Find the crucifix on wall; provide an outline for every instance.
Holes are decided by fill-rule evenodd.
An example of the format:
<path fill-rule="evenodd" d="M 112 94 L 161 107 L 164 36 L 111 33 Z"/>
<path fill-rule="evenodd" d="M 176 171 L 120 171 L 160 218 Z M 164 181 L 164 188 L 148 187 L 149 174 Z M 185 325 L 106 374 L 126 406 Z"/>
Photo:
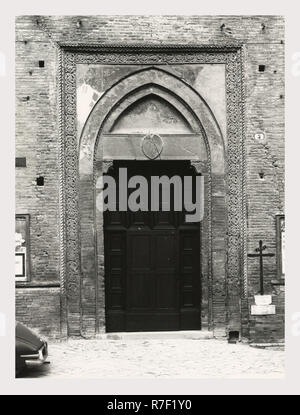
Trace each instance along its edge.
<path fill-rule="evenodd" d="M 248 257 L 257 257 L 259 258 L 260 268 L 260 292 L 259 290 L 260 295 L 264 295 L 264 284 L 263 265 L 263 258 L 266 257 L 272 257 L 276 255 L 272 253 L 262 253 L 267 249 L 267 245 L 263 245 L 263 243 L 261 239 L 259 242 L 259 247 L 254 250 L 258 253 L 254 254 L 248 254 Z"/>

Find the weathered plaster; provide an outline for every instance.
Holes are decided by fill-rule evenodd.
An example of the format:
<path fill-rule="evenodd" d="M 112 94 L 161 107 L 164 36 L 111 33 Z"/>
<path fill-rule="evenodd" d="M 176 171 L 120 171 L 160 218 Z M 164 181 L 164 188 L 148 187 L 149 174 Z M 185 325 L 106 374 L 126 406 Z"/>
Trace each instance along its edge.
<path fill-rule="evenodd" d="M 126 109 L 115 122 L 112 129 L 112 133 L 127 133 L 132 134 L 143 133 L 147 134 L 149 132 L 161 134 L 162 133 L 171 134 L 190 133 L 191 129 L 187 121 L 180 112 L 175 109 L 169 102 L 154 95 L 150 95 L 143 99 L 138 100 Z"/>

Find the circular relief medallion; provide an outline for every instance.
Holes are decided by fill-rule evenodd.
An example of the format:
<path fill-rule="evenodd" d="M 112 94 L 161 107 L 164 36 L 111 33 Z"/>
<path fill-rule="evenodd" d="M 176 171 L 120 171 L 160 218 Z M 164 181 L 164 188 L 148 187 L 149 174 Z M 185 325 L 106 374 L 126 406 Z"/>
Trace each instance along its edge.
<path fill-rule="evenodd" d="M 148 133 L 143 139 L 142 144 L 142 150 L 145 156 L 149 159 L 156 159 L 161 153 L 163 149 L 163 141 L 161 137 L 157 134 Z"/>

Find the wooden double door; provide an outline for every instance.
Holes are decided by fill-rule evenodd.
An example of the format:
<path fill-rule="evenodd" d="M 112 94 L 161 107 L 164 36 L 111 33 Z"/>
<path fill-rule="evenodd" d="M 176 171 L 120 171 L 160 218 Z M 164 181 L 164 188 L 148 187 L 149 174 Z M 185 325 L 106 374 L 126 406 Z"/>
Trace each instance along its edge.
<path fill-rule="evenodd" d="M 185 223 L 185 212 L 174 211 L 173 202 L 169 211 L 163 211 L 161 203 L 158 211 L 134 212 L 129 210 L 125 212 L 113 211 L 104 212 L 105 279 L 106 305 L 106 327 L 108 332 L 119 331 L 193 330 L 201 328 L 200 231 L 200 223 Z M 193 175 L 193 171 L 186 162 L 170 162 L 156 161 L 142 162 L 136 161 L 127 163 L 121 162 L 114 163 L 114 169 L 108 173 L 115 176 L 118 183 L 119 168 L 126 167 L 128 179 L 134 175 L 140 175 L 147 178 L 149 185 L 148 194 L 150 207 L 151 202 L 150 179 L 151 175 L 171 177 L 175 175 Z M 173 187 L 171 186 L 171 201 L 173 197 Z"/>

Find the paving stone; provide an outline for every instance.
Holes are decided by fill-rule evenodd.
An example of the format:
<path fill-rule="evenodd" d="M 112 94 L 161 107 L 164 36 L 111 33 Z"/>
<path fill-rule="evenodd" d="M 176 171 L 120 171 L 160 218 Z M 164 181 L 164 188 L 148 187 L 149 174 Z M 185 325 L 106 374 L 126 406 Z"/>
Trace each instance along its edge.
<path fill-rule="evenodd" d="M 32 377 L 47 378 L 155 378 L 280 378 L 284 376 L 284 349 L 262 349 L 250 347 L 246 344 L 240 343 L 233 345 L 221 340 L 214 340 L 166 339 L 162 341 L 156 339 L 150 340 L 145 344 L 144 340 L 126 340 L 71 340 L 64 342 L 49 343 L 49 357 L 50 365 L 29 364 L 27 369 L 22 376 L 28 378 Z"/>

